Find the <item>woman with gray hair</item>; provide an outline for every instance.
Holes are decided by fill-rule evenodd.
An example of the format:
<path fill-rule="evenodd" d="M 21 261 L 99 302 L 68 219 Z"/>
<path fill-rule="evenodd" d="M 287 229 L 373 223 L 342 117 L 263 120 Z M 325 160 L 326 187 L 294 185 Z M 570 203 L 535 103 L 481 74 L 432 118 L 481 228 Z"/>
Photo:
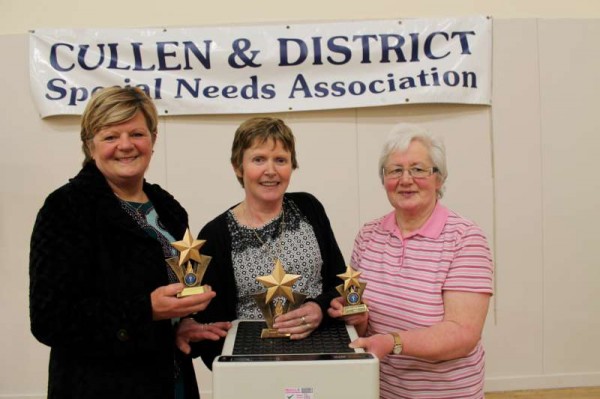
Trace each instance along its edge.
<path fill-rule="evenodd" d="M 440 204 L 447 175 L 444 144 L 421 127 L 412 125 L 397 125 L 384 144 L 378 167 L 380 177 L 393 211 L 364 225 L 356 237 L 351 262 L 352 267 L 361 273 L 359 278 L 368 285 L 363 295 L 370 311 L 359 315 L 342 316 L 343 298 L 334 299 L 328 312 L 333 317 L 344 317 L 347 323 L 355 325 L 361 337 L 351 344 L 375 354 L 380 360 L 380 398 L 483 398 L 484 358 L 481 336 L 493 288 L 492 281 L 493 265 L 488 243 L 481 229 L 473 223 Z"/>

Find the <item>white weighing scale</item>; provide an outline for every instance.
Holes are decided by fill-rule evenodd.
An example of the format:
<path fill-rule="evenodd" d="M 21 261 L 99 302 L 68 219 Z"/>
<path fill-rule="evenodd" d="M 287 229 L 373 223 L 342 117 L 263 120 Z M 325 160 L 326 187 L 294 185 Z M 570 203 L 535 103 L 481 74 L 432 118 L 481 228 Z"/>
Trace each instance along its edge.
<path fill-rule="evenodd" d="M 262 321 L 236 320 L 226 336 L 222 354 L 213 361 L 213 399 L 341 399 L 346 398 L 379 399 L 379 363 L 377 358 L 361 349 L 348 348 L 348 343 L 358 338 L 354 327 L 337 322 L 317 329 L 308 338 L 293 341 L 286 338 L 260 338 L 261 330 L 267 325 Z"/>

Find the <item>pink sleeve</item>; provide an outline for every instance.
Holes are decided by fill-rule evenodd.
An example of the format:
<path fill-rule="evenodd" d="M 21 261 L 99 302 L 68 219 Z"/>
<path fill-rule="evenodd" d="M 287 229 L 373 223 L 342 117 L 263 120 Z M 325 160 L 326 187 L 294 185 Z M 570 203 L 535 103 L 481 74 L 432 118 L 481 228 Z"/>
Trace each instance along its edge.
<path fill-rule="evenodd" d="M 493 294 L 493 264 L 491 254 L 487 240 L 481 229 L 475 225 L 468 226 L 456 243 L 455 254 L 454 258 L 450 266 L 443 290 L 450 290 Z"/>

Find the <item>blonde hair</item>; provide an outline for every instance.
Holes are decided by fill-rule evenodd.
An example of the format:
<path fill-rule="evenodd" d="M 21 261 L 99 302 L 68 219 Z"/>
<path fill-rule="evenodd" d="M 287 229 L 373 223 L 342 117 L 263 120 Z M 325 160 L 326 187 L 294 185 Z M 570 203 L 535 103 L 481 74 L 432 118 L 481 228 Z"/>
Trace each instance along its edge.
<path fill-rule="evenodd" d="M 124 88 L 116 86 L 105 88 L 95 92 L 85 108 L 81 121 L 81 130 L 80 134 L 82 143 L 82 148 L 84 155 L 83 165 L 93 161 L 90 150 L 90 142 L 99 131 L 107 127 L 123 123 L 128 121 L 135 117 L 138 112 L 142 112 L 146 121 L 147 126 L 154 141 L 157 133 L 158 117 L 156 108 L 152 101 L 143 90 L 135 87 L 128 87 Z"/>

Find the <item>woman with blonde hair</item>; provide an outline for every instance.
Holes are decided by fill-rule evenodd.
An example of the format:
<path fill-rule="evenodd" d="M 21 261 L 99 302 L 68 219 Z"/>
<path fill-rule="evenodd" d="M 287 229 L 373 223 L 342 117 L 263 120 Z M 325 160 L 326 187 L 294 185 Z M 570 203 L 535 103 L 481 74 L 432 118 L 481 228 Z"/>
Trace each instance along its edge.
<path fill-rule="evenodd" d="M 88 103 L 81 121 L 81 136 L 84 159 L 82 170 L 66 184 L 49 195 L 37 216 L 31 240 L 30 263 L 30 315 L 32 332 L 37 339 L 50 347 L 48 398 L 122 399 L 139 398 L 199 398 L 198 390 L 191 359 L 182 355 L 175 347 L 175 332 L 179 318 L 205 309 L 216 293 L 212 292 L 181 298 L 176 296 L 183 288 L 164 260 L 178 254 L 171 244 L 183 237 L 188 225 L 188 214 L 173 197 L 159 186 L 145 181 L 144 176 L 151 160 L 157 134 L 158 117 L 153 103 L 141 89 L 112 87 L 97 92 Z"/>

